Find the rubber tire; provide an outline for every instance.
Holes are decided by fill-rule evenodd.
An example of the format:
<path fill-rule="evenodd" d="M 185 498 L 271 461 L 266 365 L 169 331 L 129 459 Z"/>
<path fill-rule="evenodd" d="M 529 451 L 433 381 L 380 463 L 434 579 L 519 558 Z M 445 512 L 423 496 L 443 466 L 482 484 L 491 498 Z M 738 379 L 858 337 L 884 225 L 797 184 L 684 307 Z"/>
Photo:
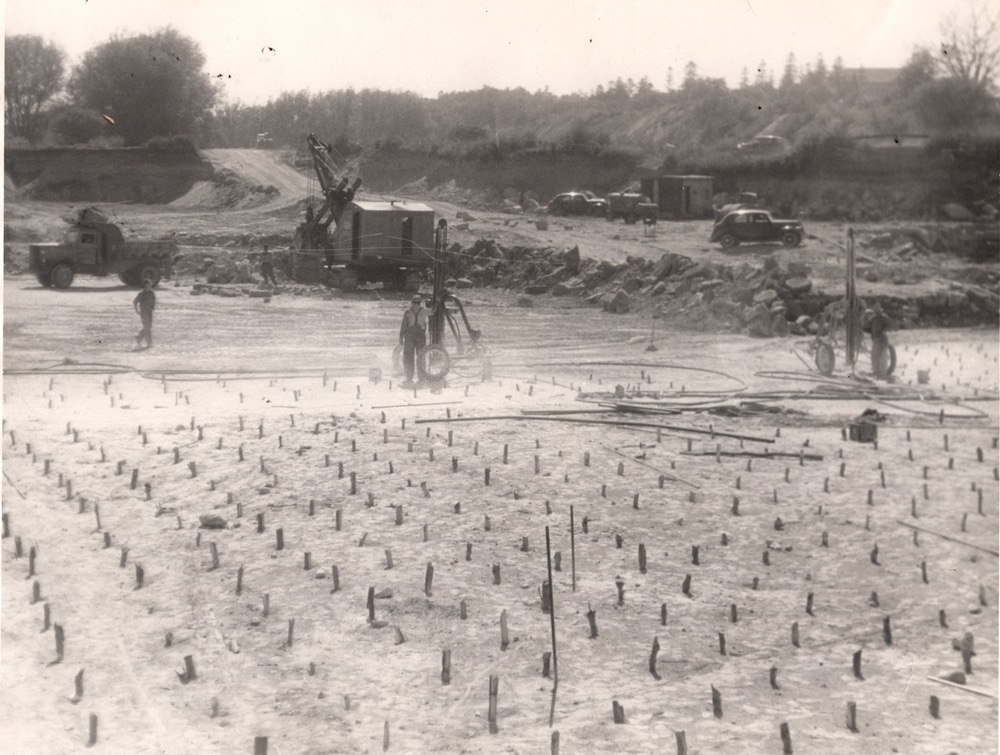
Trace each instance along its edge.
<path fill-rule="evenodd" d="M 75 274 L 73 268 L 69 264 L 63 263 L 59 263 L 53 267 L 50 273 L 50 279 L 53 286 L 59 289 L 66 289 L 70 287 L 73 281 Z"/>
<path fill-rule="evenodd" d="M 40 273 L 36 275 L 36 278 L 43 288 L 51 288 L 52 284 L 51 279 L 48 273 Z"/>
<path fill-rule="evenodd" d="M 123 284 L 131 286 L 129 274 L 126 270 L 118 273 L 118 278 Z"/>
<path fill-rule="evenodd" d="M 873 363 L 872 367 L 873 373 L 881 379 L 886 379 L 893 374 L 897 363 L 897 357 L 895 348 L 892 344 L 888 344 L 885 352 L 888 362 L 884 374 L 880 374 L 879 371 Z"/>
<path fill-rule="evenodd" d="M 787 247 L 793 247 L 797 246 L 801 243 L 801 239 L 800 235 L 792 231 L 787 231 L 782 236 L 782 244 Z"/>
<path fill-rule="evenodd" d="M 416 360 L 419 374 L 421 378 L 434 382 L 442 380 L 451 368 L 451 358 L 443 347 L 436 345 L 428 345 L 419 350 Z"/>
<path fill-rule="evenodd" d="M 156 287 L 160 281 L 162 273 L 157 265 L 147 264 L 138 269 L 136 277 L 137 279 L 137 285 L 143 286 L 143 282 L 147 279 L 151 281 L 153 287 Z"/>
<path fill-rule="evenodd" d="M 729 233 L 724 233 L 720 238 L 719 242 L 723 248 L 733 248 L 737 246 L 739 242 L 733 234 Z"/>
<path fill-rule="evenodd" d="M 820 373 L 826 376 L 832 375 L 835 365 L 835 353 L 832 345 L 824 341 L 820 341 L 817 345 L 815 361 Z"/>

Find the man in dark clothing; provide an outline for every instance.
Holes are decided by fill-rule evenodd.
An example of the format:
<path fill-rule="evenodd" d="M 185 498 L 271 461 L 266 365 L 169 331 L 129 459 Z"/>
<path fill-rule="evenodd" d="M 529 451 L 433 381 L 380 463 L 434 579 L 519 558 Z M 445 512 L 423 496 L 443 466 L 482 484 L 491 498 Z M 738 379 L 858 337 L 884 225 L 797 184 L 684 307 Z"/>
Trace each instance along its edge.
<path fill-rule="evenodd" d="M 404 312 L 400 330 L 400 343 L 403 347 L 403 362 L 406 378 L 403 387 L 413 387 L 413 379 L 415 371 L 416 353 L 426 344 L 427 312 L 421 306 L 422 298 L 418 295 L 414 295 L 411 301 L 411 307 Z"/>
<path fill-rule="evenodd" d="M 134 298 L 133 303 L 134 308 L 141 318 L 142 328 L 136 339 L 137 346 L 141 347 L 144 336 L 147 342 L 147 348 L 151 348 L 153 344 L 152 339 L 152 328 L 153 314 L 156 304 L 156 299 L 155 294 L 152 289 L 152 283 L 149 279 L 145 279 L 143 290 Z"/>
<path fill-rule="evenodd" d="M 260 268 L 263 281 L 266 285 L 269 281 L 272 286 L 278 286 L 274 276 L 273 265 L 273 258 L 266 245 L 264 245 L 260 261 Z"/>

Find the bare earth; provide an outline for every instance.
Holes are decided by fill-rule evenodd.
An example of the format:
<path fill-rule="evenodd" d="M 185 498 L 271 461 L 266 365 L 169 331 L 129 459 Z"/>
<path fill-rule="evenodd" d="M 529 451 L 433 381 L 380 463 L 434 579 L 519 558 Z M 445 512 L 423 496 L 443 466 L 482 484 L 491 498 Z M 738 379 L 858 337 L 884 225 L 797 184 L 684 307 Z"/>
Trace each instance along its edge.
<path fill-rule="evenodd" d="M 160 290 L 154 350 L 132 353 L 131 291 L 99 281 L 63 292 L 43 290 L 27 277 L 5 283 L 5 370 L 47 366 L 70 357 L 85 374 L 40 371 L 7 375 L 4 388 L 4 507 L 12 533 L 3 546 L 3 739 L 28 752 L 71 752 L 86 744 L 89 714 L 98 715 L 100 748 L 114 752 L 251 752 L 255 735 L 266 735 L 278 753 L 377 752 L 388 720 L 391 752 L 537 752 L 548 746 L 552 681 L 541 676 L 542 653 L 551 650 L 548 615 L 541 613 L 538 590 L 545 577 L 545 526 L 563 563 L 554 580 L 559 684 L 552 721 L 565 752 L 668 752 L 682 729 L 692 753 L 775 750 L 782 721 L 802 752 L 989 752 L 996 740 L 996 701 L 927 681 L 963 667 L 951 640 L 972 631 L 976 650 L 968 686 L 996 693 L 997 557 L 930 534 L 914 537 L 897 519 L 997 550 L 996 401 L 968 405 L 988 413 L 986 420 L 935 420 L 874 403 L 890 417 L 877 447 L 841 441 L 841 426 L 872 402 L 783 402 L 806 416 L 732 420 L 687 415 L 662 421 L 772 439 L 771 451 L 821 453 L 823 461 L 774 460 L 685 455 L 685 451 L 741 450 L 738 440 L 605 426 L 513 421 L 415 424 L 419 420 L 576 408 L 575 393 L 643 382 L 648 390 L 736 390 L 741 379 L 757 390 L 778 384 L 753 375 L 758 369 L 801 369 L 790 344 L 667 333 L 653 355 L 626 340 L 645 331 L 644 322 L 583 309 L 515 310 L 500 297 L 471 299 L 472 316 L 498 353 L 493 382 L 456 380 L 440 393 L 403 391 L 390 377 L 389 356 L 402 302 L 375 298 L 250 300 L 190 297 L 184 288 Z M 902 382 L 924 367 L 963 396 L 997 386 L 996 333 L 912 332 L 898 335 Z M 67 637 L 64 659 L 57 665 L 52 631 L 42 632 L 42 604 L 31 604 L 33 579 Z M 498 734 L 490 736 L 486 719 L 489 675 L 499 675 Z M 569 506 L 576 517 L 576 593 L 571 590 Z M 199 516 L 212 512 L 228 520 L 225 530 L 198 529 Z M 392 593 L 375 601 L 375 625 L 367 624 L 368 587 Z M 844 728 L 846 702 L 857 702 L 859 734 Z M 452 683 L 441 685 L 441 652 L 452 650 Z M 647 669 L 654 636 L 660 643 L 657 681 Z M 198 677 L 184 685 L 177 675 L 190 654 Z M 73 677 L 84 670 L 85 696 L 73 705 Z M 851 655 L 862 649 L 864 682 L 851 673 Z M 712 717 L 712 685 L 722 693 L 723 719 Z M 511 643 L 501 650 L 500 612 L 506 611 Z M 611 701 L 624 705 L 626 725 L 612 724 Z M 431 597 L 423 593 L 427 563 L 435 567 Z M 930 694 L 941 698 L 941 719 L 928 715 Z M 587 607 L 595 610 L 599 636 L 589 638 Z M 650 363 L 648 367 L 587 365 L 599 361 Z M 28 577 L 27 548 L 36 548 L 35 577 Z M 638 544 L 646 546 L 647 572 L 638 572 Z M 340 590 L 331 594 L 330 566 L 339 568 Z M 790 644 L 791 623 L 799 622 L 800 648 Z M 368 383 L 371 367 L 382 367 L 386 380 Z M 892 646 L 881 635 L 886 616 L 891 617 Z M 719 368 L 733 378 L 680 369 Z M 624 580 L 624 605 L 617 605 L 616 576 Z M 13 536 L 20 537 L 26 556 L 15 560 Z M 690 599 L 680 592 L 686 574 L 693 575 Z M 501 585 L 493 585 L 491 565 L 501 564 Z M 718 632 L 726 633 L 727 656 L 719 655 Z M 143 587 L 136 590 L 135 563 L 144 569 Z M 691 545 L 700 545 L 700 566 L 692 565 Z M 768 685 L 773 665 L 780 689 Z M 880 567 L 869 559 L 877 542 Z"/>
<path fill-rule="evenodd" d="M 250 753 L 262 735 L 273 754 L 374 752 L 393 752 L 544 752 L 558 731 L 562 753 L 676 752 L 676 732 L 684 732 L 689 753 L 781 752 L 780 725 L 787 722 L 795 752 L 884 753 L 996 752 L 998 657 L 998 335 L 994 329 L 893 332 L 899 356 L 897 386 L 915 385 L 918 370 L 930 370 L 930 394 L 966 398 L 958 403 L 883 401 L 868 382 L 869 398 L 833 401 L 790 397 L 755 401 L 784 411 L 753 416 L 580 414 L 566 418 L 646 422 L 672 429 L 508 419 L 445 421 L 596 408 L 578 396 L 640 387 L 681 402 L 693 391 L 725 398 L 806 390 L 807 342 L 696 334 L 657 324 L 656 352 L 648 352 L 650 321 L 561 302 L 517 309 L 513 294 L 472 289 L 462 299 L 495 355 L 492 381 L 456 374 L 440 392 L 402 390 L 390 364 L 404 300 L 376 291 L 326 299 L 282 294 L 270 300 L 189 295 L 189 280 L 159 287 L 153 350 L 135 351 L 134 290 L 84 275 L 67 291 L 44 290 L 28 275 L 4 281 L 3 502 L 0 740 L 10 752 L 74 753 L 87 748 L 90 716 L 97 716 L 97 751 L 120 753 Z M 584 256 L 699 252 L 706 224 L 664 224 L 653 241 L 639 228 L 586 219 L 546 234 L 487 214 L 472 231 L 579 245 Z M 267 212 L 122 207 L 137 233 L 287 230 L 295 218 L 286 195 Z M 553 651 L 549 615 L 541 611 L 540 588 L 546 577 L 546 528 L 562 569 L 553 574 L 559 687 L 542 675 L 542 654 Z M 886 414 L 875 446 L 842 439 L 842 429 L 868 407 Z M 964 668 L 953 642 L 972 632 L 975 650 L 964 690 L 930 681 Z M 7 205 L 5 218 L 29 226 L 66 210 L 44 202 Z M 496 734 L 487 721 L 490 676 L 499 677 Z M 44 605 L 66 638 L 62 658 L 56 655 L 55 627 L 43 629 Z M 198 526 L 208 513 L 225 518 L 224 530 Z M 857 704 L 857 733 L 846 727 L 847 703 Z M 451 651 L 451 683 L 442 683 L 443 650 Z M 712 687 L 721 693 L 722 718 L 713 716 Z M 649 668 L 654 637 L 660 645 L 655 678 Z M 625 724 L 612 722 L 613 700 L 624 708 Z M 774 458 L 715 455 L 768 450 Z M 819 241 L 797 252 L 824 258 Z M 852 674 L 852 656 L 860 650 L 862 679 Z M 83 671 L 83 696 L 75 698 L 74 677 Z M 940 699 L 940 718 L 929 714 L 931 695 Z M 374 588 L 374 622 L 365 606 Z M 501 646 L 502 612 L 510 635 Z M 196 678 L 183 676 L 190 655 Z"/>

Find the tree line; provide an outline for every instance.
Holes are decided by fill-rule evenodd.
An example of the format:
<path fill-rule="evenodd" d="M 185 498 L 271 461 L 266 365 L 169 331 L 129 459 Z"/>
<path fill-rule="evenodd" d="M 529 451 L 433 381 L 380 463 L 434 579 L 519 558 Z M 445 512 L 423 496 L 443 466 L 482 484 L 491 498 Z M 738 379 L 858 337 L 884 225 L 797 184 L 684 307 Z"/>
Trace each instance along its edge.
<path fill-rule="evenodd" d="M 975 134 L 995 128 L 997 114 L 996 77 L 1000 60 L 1000 35 L 982 10 L 961 21 L 951 17 L 942 24 L 942 45 L 936 50 L 918 47 L 892 80 L 876 88 L 860 86 L 866 72 L 845 70 L 839 57 L 829 67 L 822 57 L 801 66 L 790 53 L 779 76 L 762 61 L 752 69 L 745 68 L 736 87 L 730 88 L 723 79 L 701 76 L 696 63 L 689 62 L 676 83 L 671 69 L 659 89 L 650 78 L 614 79 L 587 92 L 560 95 L 521 88 L 442 93 L 432 100 L 407 92 L 347 88 L 319 93 L 284 92 L 260 106 L 229 102 L 221 96 L 220 82 L 205 71 L 205 57 L 198 44 L 170 27 L 137 36 L 115 36 L 91 49 L 68 71 L 66 55 L 57 45 L 32 35 L 6 36 L 5 119 L 8 144 L 240 147 L 255 146 L 258 134 L 267 133 L 273 145 L 299 147 L 308 131 L 316 131 L 344 156 L 368 147 L 417 149 L 462 155 L 502 157 L 522 150 L 599 151 L 619 148 L 676 149 L 690 158 L 752 136 L 771 124 L 793 142 L 802 143 L 857 134 Z"/>

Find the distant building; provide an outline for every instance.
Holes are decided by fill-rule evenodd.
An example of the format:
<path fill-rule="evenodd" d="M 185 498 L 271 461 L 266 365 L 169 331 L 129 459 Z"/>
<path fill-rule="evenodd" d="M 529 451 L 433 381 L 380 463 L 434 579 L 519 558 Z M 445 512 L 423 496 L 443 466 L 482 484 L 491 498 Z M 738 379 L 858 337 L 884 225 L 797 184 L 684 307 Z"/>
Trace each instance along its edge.
<path fill-rule="evenodd" d="M 713 214 L 712 202 L 714 178 L 710 176 L 682 175 L 680 176 L 662 176 L 640 179 L 641 193 L 651 198 L 652 202 L 657 205 L 661 217 L 668 219 L 701 218 L 710 218 Z"/>

